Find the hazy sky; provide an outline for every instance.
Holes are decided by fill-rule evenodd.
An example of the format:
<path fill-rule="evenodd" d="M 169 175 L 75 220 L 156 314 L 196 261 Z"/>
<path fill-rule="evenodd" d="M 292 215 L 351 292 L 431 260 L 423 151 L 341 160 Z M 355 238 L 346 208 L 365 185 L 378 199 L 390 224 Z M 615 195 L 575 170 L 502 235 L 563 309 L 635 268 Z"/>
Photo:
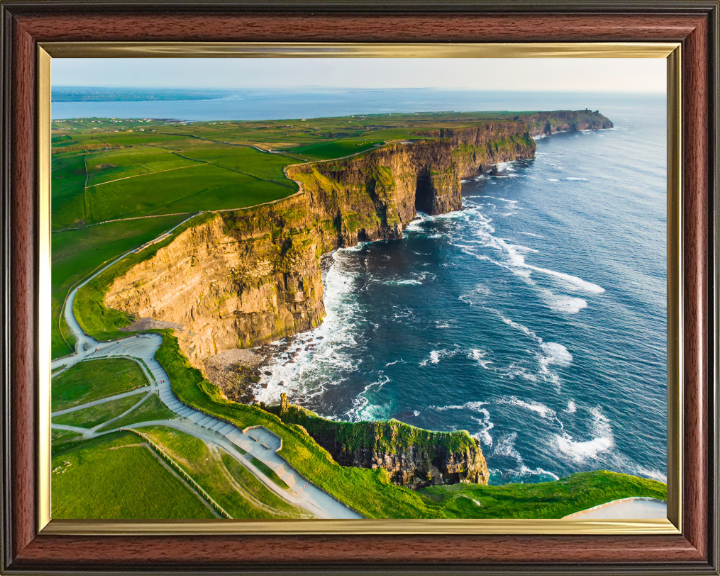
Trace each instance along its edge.
<path fill-rule="evenodd" d="M 124 87 L 149 88 L 289 88 L 305 86 L 351 88 L 466 88 L 488 90 L 586 91 L 591 92 L 664 92 L 666 88 L 666 59 L 660 59 L 446 59 L 276 58 L 160 59 L 62 59 L 52 59 L 52 85 L 58 86 Z"/>

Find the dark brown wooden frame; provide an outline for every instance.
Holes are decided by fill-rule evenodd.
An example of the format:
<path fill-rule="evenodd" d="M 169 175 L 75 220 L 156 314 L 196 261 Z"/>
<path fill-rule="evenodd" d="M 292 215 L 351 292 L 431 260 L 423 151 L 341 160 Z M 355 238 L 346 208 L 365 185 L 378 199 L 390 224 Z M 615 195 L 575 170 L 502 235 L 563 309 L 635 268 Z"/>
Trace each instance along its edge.
<path fill-rule="evenodd" d="M 481 2 L 445 4 L 382 2 L 299 4 L 287 0 L 276 3 L 120 0 L 92 3 L 80 0 L 31 2 L 3 1 L 1 57 L 2 131 L 0 155 L 2 198 L 2 417 L 2 553 L 0 571 L 7 573 L 132 571 L 366 573 L 480 572 L 487 573 L 586 573 L 719 574 L 718 511 L 717 290 L 718 188 L 717 157 L 718 1 L 628 1 L 527 3 L 523 1 L 504 4 Z M 417 42 L 556 42 L 649 41 L 682 43 L 682 103 L 684 291 L 684 350 L 683 531 L 681 535 L 612 536 L 459 536 L 200 536 L 54 536 L 38 534 L 36 438 L 38 216 L 36 158 L 36 43 L 76 41 Z"/>

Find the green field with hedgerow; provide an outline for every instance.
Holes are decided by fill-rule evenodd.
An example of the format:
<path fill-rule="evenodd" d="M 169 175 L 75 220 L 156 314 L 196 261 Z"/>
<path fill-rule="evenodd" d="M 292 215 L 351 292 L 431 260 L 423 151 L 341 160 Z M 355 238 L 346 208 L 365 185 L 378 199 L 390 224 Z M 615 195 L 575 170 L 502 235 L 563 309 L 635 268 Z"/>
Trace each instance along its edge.
<path fill-rule="evenodd" d="M 51 480 L 52 490 L 52 507 L 51 514 L 54 519 L 181 519 L 185 518 L 212 519 L 218 517 L 187 484 L 155 455 L 149 446 L 131 432 L 121 432 L 108 436 L 103 436 L 76 444 L 67 451 L 53 455 Z"/>

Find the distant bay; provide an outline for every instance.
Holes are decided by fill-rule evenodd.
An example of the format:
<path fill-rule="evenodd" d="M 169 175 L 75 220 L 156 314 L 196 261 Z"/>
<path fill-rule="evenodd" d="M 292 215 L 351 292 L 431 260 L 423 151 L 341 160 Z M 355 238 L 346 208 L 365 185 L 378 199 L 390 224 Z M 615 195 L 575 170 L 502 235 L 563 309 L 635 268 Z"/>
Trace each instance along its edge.
<path fill-rule="evenodd" d="M 593 94 L 577 93 L 487 92 L 468 90 L 369 90 L 355 89 L 333 90 L 306 89 L 290 91 L 250 90 L 234 92 L 222 98 L 207 100 L 180 100 L 73 102 L 52 102 L 52 119 L 62 119 L 86 117 L 139 118 L 162 118 L 193 121 L 232 120 L 260 120 L 309 118 L 360 114 L 429 111 L 469 111 L 582 109 L 589 108 L 606 112 L 608 107 L 641 106 L 645 103 L 664 104 L 664 95 L 656 95 L 597 93 Z"/>

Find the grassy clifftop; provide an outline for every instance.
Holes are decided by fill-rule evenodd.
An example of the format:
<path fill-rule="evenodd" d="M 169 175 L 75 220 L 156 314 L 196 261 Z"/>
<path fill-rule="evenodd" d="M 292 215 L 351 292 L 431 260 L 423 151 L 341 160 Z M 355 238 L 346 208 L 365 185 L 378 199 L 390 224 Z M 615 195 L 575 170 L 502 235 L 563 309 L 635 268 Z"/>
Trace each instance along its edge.
<path fill-rule="evenodd" d="M 436 432 L 422 429 L 393 419 L 386 421 L 364 421 L 352 423 L 324 419 L 311 411 L 295 405 L 290 405 L 284 410 L 279 406 L 265 407 L 267 411 L 280 417 L 283 422 L 302 425 L 311 435 L 326 435 L 335 437 L 337 441 L 351 451 L 366 449 L 385 452 L 390 454 L 416 447 L 441 446 L 451 452 L 458 452 L 477 447 L 477 441 L 465 431 L 449 432 Z"/>

